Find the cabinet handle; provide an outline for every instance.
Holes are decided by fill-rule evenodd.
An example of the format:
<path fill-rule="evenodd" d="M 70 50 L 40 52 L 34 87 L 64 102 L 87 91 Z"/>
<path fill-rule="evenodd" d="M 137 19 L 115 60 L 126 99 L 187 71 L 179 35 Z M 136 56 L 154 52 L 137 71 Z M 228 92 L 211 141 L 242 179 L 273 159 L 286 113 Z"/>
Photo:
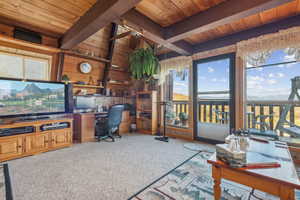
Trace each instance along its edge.
<path fill-rule="evenodd" d="M 18 145 L 18 148 L 22 148 L 22 146 L 20 145 Z"/>

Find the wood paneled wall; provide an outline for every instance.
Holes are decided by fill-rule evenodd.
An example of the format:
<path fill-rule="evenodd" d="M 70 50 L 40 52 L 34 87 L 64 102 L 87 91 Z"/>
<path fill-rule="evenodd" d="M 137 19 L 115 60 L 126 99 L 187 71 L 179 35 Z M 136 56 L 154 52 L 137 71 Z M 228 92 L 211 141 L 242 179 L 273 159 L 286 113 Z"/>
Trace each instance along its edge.
<path fill-rule="evenodd" d="M 95 56 L 103 58 L 106 58 L 108 51 L 109 37 L 110 35 L 111 25 L 109 25 L 99 31 L 89 38 L 72 49 L 74 50 L 81 53 L 85 54 L 87 53 L 92 54 Z"/>
<path fill-rule="evenodd" d="M 65 55 L 64 58 L 64 62 L 62 71 L 62 75 L 67 75 L 70 79 L 72 81 L 76 82 L 78 81 L 85 82 L 85 84 L 94 85 L 99 85 L 103 78 L 103 74 L 105 65 L 102 62 L 93 60 L 70 55 Z M 84 74 L 80 72 L 79 68 L 79 64 L 83 62 L 87 62 L 91 64 L 93 68 L 92 67 L 92 71 L 88 74 Z M 87 89 L 88 94 L 89 93 L 95 93 L 100 92 L 96 89 Z M 74 88 L 74 92 L 75 92 L 80 89 L 78 88 Z"/>
<path fill-rule="evenodd" d="M 55 52 L 47 52 L 47 50 L 42 52 L 37 48 L 38 44 L 34 44 L 32 48 L 28 48 L 27 46 L 17 45 L 13 43 L 11 45 L 7 42 L 1 42 L 0 45 L 3 45 L 24 50 L 40 53 L 45 53 L 53 56 L 51 72 L 51 81 L 57 81 L 58 73 L 62 75 L 66 74 L 73 81 L 82 81 L 86 83 L 90 83 L 90 77 L 94 81 L 93 85 L 99 85 L 103 78 L 105 67 L 105 62 L 97 61 L 97 59 L 93 59 L 83 58 L 79 56 L 66 54 L 64 57 L 64 62 L 62 65 L 62 71 L 59 70 L 59 57 L 58 55 L 59 49 Z M 130 47 L 130 37 L 126 37 L 117 40 L 115 46 L 112 62 L 112 65 L 119 67 L 110 68 L 108 75 L 108 80 L 117 81 L 114 83 L 109 83 L 108 87 L 114 90 L 120 90 L 129 89 L 130 75 L 128 71 L 128 65 L 129 67 L 128 58 L 129 54 L 132 50 Z M 96 58 L 106 58 L 108 53 L 108 47 L 110 38 L 111 25 L 109 25 L 102 29 L 92 36 L 71 50 L 79 54 L 86 55 Z M 8 36 L 13 40 L 13 34 L 15 27 L 11 25 L 1 24 L 0 22 L 0 35 Z M 58 47 L 58 39 L 48 36 L 42 35 L 42 45 L 56 48 Z M 89 74 L 82 74 L 79 70 L 79 64 L 85 61 L 93 65 L 93 71 Z M 99 93 L 100 89 L 88 89 L 88 93 Z M 127 31 L 120 27 L 118 34 Z"/>

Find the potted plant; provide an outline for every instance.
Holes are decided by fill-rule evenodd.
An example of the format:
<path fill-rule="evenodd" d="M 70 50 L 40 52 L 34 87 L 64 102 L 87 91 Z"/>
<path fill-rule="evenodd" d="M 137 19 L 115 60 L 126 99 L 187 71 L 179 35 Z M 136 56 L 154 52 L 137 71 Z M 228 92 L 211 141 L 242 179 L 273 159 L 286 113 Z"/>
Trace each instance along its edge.
<path fill-rule="evenodd" d="M 175 119 L 176 116 L 175 113 L 171 111 L 167 111 L 165 116 L 166 120 L 167 125 L 168 124 L 172 124 L 173 126 Z"/>
<path fill-rule="evenodd" d="M 159 61 L 157 57 L 155 55 L 154 50 L 150 47 L 146 47 L 148 48 L 140 48 L 135 50 L 130 54 L 129 58 L 130 70 L 132 77 L 136 80 L 143 80 L 147 86 L 150 81 L 154 79 L 153 76 L 154 75 L 158 73 L 159 65 Z"/>
<path fill-rule="evenodd" d="M 63 82 L 68 83 L 70 82 L 70 78 L 65 74 L 64 74 L 61 79 Z"/>
<path fill-rule="evenodd" d="M 180 113 L 179 114 L 179 118 L 183 126 L 187 126 L 188 118 L 188 117 L 187 113 L 182 112 Z"/>

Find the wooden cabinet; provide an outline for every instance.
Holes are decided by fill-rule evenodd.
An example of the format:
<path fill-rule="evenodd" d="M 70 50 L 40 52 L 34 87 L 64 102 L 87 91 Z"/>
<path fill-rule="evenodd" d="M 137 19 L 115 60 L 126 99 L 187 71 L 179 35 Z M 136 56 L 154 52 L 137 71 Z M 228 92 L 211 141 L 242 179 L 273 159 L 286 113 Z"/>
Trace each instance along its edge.
<path fill-rule="evenodd" d="M 136 123 L 137 127 L 137 131 L 140 133 L 152 134 L 156 134 L 158 129 L 157 124 L 157 91 L 146 91 L 142 92 L 138 92 L 136 98 L 137 116 Z"/>
<path fill-rule="evenodd" d="M 59 130 L 60 131 L 55 131 L 51 133 L 51 147 L 53 148 L 57 148 L 67 146 L 71 143 L 71 135 L 72 137 L 71 131 Z"/>
<path fill-rule="evenodd" d="M 73 138 L 78 142 L 82 143 L 83 142 L 87 142 L 94 141 L 95 139 L 95 114 L 93 113 L 83 113 L 79 114 L 75 114 L 74 117 L 74 122 L 75 120 L 74 127 L 74 134 Z"/>
<path fill-rule="evenodd" d="M 10 137 L 8 138 L 4 138 L 0 140 L 0 161 L 5 160 L 6 160 L 21 156 L 23 152 L 23 141 L 22 137 Z"/>
<path fill-rule="evenodd" d="M 9 136 L 0 137 L 0 162 L 13 159 L 35 154 L 69 146 L 72 145 L 72 137 L 73 119 L 69 118 L 64 119 L 56 120 L 43 120 L 31 122 L 16 123 L 7 125 L 0 125 L 0 129 L 5 128 L 12 128 L 28 126 L 34 126 L 36 130 L 32 133 Z M 70 127 L 66 128 L 48 131 L 41 131 L 41 126 L 45 124 L 58 123 L 60 122 L 68 122 L 70 125 Z"/>
<path fill-rule="evenodd" d="M 122 118 L 119 128 L 119 133 L 120 135 L 125 134 L 130 132 L 131 120 L 130 116 L 130 112 L 126 110 L 125 111 L 124 110 L 122 114 Z"/>
<path fill-rule="evenodd" d="M 26 135 L 24 136 L 25 140 L 25 152 L 28 153 L 35 153 L 43 151 L 49 147 L 50 140 L 49 140 L 50 138 L 48 133 L 44 133 L 40 134 L 36 134 Z"/>

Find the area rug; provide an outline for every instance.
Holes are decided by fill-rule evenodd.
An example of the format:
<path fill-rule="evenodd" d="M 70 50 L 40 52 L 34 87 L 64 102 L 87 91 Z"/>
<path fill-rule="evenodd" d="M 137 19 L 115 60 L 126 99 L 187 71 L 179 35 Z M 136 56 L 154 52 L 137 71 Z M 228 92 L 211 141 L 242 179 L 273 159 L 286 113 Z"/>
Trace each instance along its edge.
<path fill-rule="evenodd" d="M 207 159 L 213 154 L 209 152 L 199 152 L 187 160 L 177 167 L 144 188 L 128 199 L 131 200 L 214 200 L 213 184 L 213 180 L 211 176 L 211 165 L 207 163 Z M 252 189 L 248 187 L 226 180 L 222 180 L 222 200 L 257 200 L 256 196 L 264 200 L 277 200 L 278 198 L 257 190 L 254 191 L 254 195 L 250 195 Z M 296 200 L 300 199 L 300 194 L 296 190 Z"/>
<path fill-rule="evenodd" d="M 11 186 L 9 172 L 8 165 L 6 164 L 0 164 L 0 199 L 7 200 L 13 200 Z"/>

